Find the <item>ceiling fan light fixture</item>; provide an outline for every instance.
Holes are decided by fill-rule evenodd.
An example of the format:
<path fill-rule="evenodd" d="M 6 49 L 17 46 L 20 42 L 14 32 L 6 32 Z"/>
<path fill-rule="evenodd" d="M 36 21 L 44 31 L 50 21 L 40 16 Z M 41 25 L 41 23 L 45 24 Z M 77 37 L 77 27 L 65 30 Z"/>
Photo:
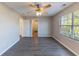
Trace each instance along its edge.
<path fill-rule="evenodd" d="M 36 11 L 36 16 L 41 16 L 44 10 L 42 9 L 44 8 L 38 8 Z"/>
<path fill-rule="evenodd" d="M 36 16 L 41 16 L 42 14 L 42 12 L 36 12 Z"/>
<path fill-rule="evenodd" d="M 36 14 L 36 16 L 40 16 L 46 11 L 44 10 L 48 8 L 51 7 L 51 4 L 48 4 L 44 6 L 40 5 L 42 4 L 36 3 L 34 4 L 30 4 L 30 8 L 31 7 L 36 9 L 34 10 Z"/>

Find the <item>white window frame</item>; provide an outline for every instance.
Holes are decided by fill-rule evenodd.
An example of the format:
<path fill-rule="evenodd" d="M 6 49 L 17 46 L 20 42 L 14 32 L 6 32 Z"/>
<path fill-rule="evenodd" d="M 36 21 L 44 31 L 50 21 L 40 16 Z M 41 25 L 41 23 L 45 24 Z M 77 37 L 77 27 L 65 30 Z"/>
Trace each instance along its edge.
<path fill-rule="evenodd" d="M 69 35 L 63 33 L 61 30 L 63 29 L 61 29 L 61 26 L 65 26 L 65 25 L 63 25 L 61 23 L 62 22 L 62 17 L 64 17 L 65 15 L 64 16 L 61 16 L 60 23 L 59 24 L 60 25 L 60 33 L 68 37 L 74 39 L 74 40 L 79 40 L 79 38 L 78 39 L 76 39 L 76 37 L 74 37 L 75 34 L 73 33 L 76 32 L 74 30 L 75 25 L 74 25 L 74 20 L 76 19 L 74 17 L 75 17 L 74 13 L 72 12 L 71 14 L 73 15 L 71 17 L 72 24 L 71 24 L 71 35 L 69 34 Z M 70 36 L 69 35 L 70 35 Z"/>

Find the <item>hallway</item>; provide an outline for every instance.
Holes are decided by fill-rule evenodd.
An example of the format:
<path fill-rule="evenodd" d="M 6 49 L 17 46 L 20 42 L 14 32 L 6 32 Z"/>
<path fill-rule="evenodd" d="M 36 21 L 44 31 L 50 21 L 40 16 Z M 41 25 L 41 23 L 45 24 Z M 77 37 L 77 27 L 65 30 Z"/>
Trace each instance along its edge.
<path fill-rule="evenodd" d="M 1 56 L 75 56 L 60 44 L 52 38 L 45 37 L 47 38 L 23 38 L 16 44 L 10 49 Z"/>

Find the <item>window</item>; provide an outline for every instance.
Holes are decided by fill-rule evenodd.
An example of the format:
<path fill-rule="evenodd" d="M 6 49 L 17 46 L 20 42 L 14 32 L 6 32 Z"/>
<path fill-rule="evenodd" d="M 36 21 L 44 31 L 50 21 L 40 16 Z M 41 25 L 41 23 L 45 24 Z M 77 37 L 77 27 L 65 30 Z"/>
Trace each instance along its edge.
<path fill-rule="evenodd" d="M 73 30 L 74 34 L 74 38 L 78 40 L 79 40 L 79 12 L 74 12 L 74 26 L 73 24 L 74 28 L 74 32 Z"/>
<path fill-rule="evenodd" d="M 60 32 L 65 35 L 71 38 L 73 38 L 79 40 L 79 12 L 73 12 L 75 13 L 70 13 L 61 17 L 60 24 Z"/>
<path fill-rule="evenodd" d="M 72 30 L 71 32 L 72 26 L 72 17 L 71 19 L 72 15 L 73 14 L 69 14 L 69 15 L 62 16 L 60 24 L 61 28 L 60 30 L 62 31 L 60 32 L 68 36 L 71 36 Z"/>

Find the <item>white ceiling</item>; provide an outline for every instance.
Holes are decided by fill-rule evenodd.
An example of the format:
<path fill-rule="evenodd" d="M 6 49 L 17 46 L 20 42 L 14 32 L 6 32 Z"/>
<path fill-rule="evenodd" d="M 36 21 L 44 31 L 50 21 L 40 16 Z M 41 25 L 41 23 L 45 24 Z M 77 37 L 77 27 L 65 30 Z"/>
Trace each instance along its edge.
<path fill-rule="evenodd" d="M 34 9 L 30 7 L 29 8 L 29 4 L 28 6 L 29 2 L 4 2 L 4 4 L 13 9 L 20 14 L 24 16 L 36 16 L 35 12 L 33 12 Z M 51 4 L 53 6 L 51 7 L 46 10 L 48 14 L 42 14 L 42 16 L 53 16 L 65 8 L 72 4 L 71 2 L 47 2 L 49 3 L 45 2 L 40 2 L 42 3 L 38 3 L 43 5 L 47 4 Z M 63 4 L 66 4 L 64 7 Z M 35 2 L 31 2 L 29 3 L 33 3 Z M 28 14 L 28 12 L 29 12 L 29 13 Z"/>

